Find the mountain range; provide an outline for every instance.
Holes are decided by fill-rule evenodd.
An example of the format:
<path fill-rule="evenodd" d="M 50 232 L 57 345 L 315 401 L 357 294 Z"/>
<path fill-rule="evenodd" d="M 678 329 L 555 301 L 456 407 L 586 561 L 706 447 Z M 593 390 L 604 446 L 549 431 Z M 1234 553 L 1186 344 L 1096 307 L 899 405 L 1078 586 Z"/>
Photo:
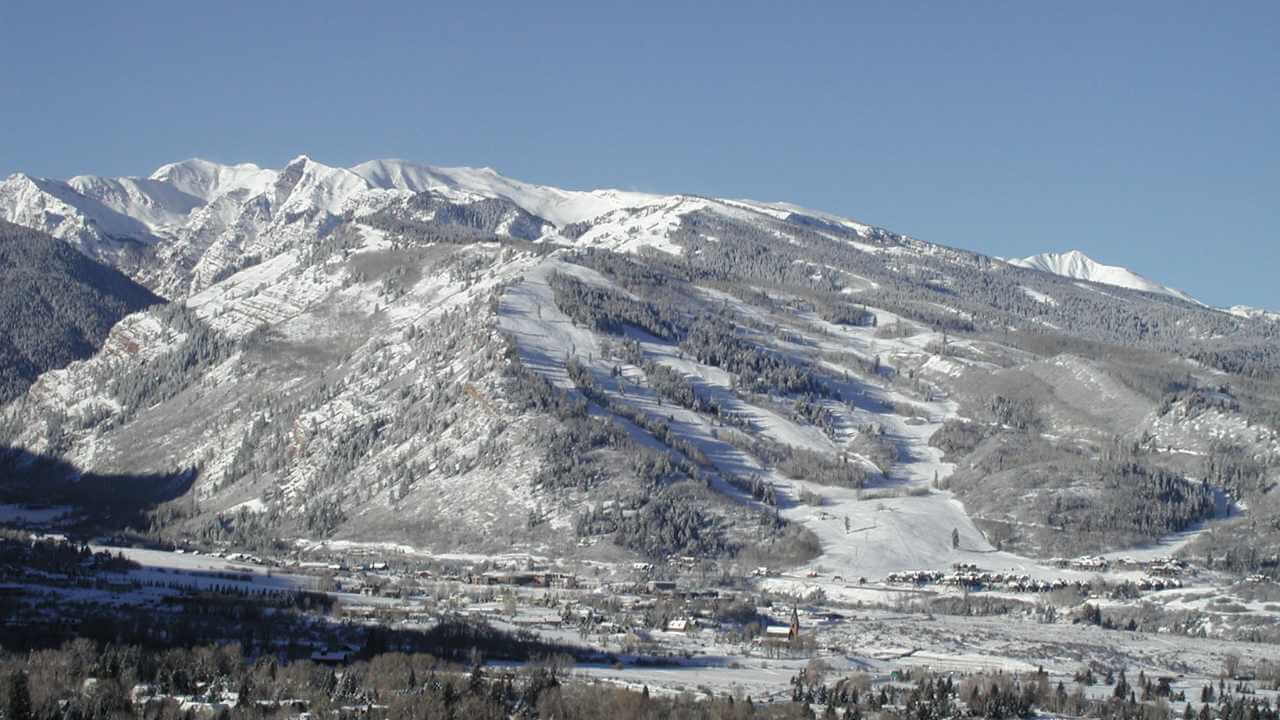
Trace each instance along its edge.
<path fill-rule="evenodd" d="M 301 155 L 280 170 L 191 160 L 164 166 L 146 178 L 77 177 L 63 182 L 15 175 L 0 183 L 0 218 L 77 249 L 169 301 L 125 314 L 83 359 L 54 358 L 0 412 L 0 445 L 102 477 L 181 476 L 188 496 L 152 509 L 147 530 L 248 545 L 286 541 L 403 544 L 443 551 L 512 549 L 591 559 L 689 554 L 774 565 L 851 565 L 883 570 L 930 566 L 951 552 L 953 530 L 975 551 L 1038 553 L 1122 547 L 1205 520 L 1212 504 L 1185 482 L 1231 459 L 1280 457 L 1280 326 L 1260 314 L 1220 312 L 1156 284 L 1072 254 L 1007 262 L 789 204 L 683 195 L 565 190 L 507 179 L 491 169 L 440 168 L 387 159 L 336 169 Z M 21 472 L 5 481 L 11 492 L 40 492 Z M 1255 471 L 1241 471 L 1238 493 L 1259 493 Z"/>

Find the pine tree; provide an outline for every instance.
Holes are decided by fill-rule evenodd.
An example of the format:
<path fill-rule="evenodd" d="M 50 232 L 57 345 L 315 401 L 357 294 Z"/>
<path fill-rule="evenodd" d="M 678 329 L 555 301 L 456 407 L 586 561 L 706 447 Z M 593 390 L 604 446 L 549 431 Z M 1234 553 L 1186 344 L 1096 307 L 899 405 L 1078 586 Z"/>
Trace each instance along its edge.
<path fill-rule="evenodd" d="M 5 716 L 6 720 L 32 720 L 32 715 L 31 701 L 28 684 L 28 679 L 25 671 L 17 670 L 9 675 L 7 686 L 8 699 Z"/>
<path fill-rule="evenodd" d="M 1129 686 L 1126 680 L 1124 671 L 1122 668 L 1115 685 L 1113 697 L 1124 700 L 1129 694 Z"/>

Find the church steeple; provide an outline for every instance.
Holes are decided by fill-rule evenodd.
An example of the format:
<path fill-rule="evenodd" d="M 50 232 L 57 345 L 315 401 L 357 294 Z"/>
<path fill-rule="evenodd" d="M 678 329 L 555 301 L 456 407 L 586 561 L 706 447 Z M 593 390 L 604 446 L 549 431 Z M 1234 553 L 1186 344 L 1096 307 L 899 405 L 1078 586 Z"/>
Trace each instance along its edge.
<path fill-rule="evenodd" d="M 788 637 L 789 640 L 794 640 L 798 637 L 800 628 L 797 607 L 793 605 L 793 608 Z"/>

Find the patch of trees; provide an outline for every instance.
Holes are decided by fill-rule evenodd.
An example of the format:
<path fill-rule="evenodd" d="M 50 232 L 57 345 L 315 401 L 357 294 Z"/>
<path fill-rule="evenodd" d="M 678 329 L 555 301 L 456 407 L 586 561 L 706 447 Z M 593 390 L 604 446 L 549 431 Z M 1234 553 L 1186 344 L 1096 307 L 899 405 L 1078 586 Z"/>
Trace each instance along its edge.
<path fill-rule="evenodd" d="M 590 221 L 578 221 L 580 222 L 569 223 L 559 228 L 559 233 L 564 237 L 571 240 L 577 240 L 589 231 L 593 226 Z"/>
<path fill-rule="evenodd" d="M 661 306 L 648 302 L 636 301 L 617 291 L 588 284 L 565 273 L 553 273 L 548 279 L 557 307 L 576 323 L 595 330 L 618 335 L 624 334 L 626 325 L 638 327 L 655 336 L 674 342 L 682 336 L 682 324 L 678 313 L 673 307 Z"/>
<path fill-rule="evenodd" d="M 1249 497 L 1249 513 L 1236 515 L 1213 525 L 1209 531 L 1197 537 L 1184 549 L 1183 553 L 1209 569 L 1242 574 L 1260 573 L 1273 579 L 1280 578 L 1280 518 L 1280 497 L 1273 491 Z"/>
<path fill-rule="evenodd" d="M 589 657 L 582 648 L 541 642 L 524 633 L 507 633 L 482 623 L 447 619 L 428 632 L 368 630 L 362 640 L 366 651 L 340 669 L 304 659 L 282 660 L 275 652 L 257 653 L 240 642 L 182 645 L 191 636 L 175 622 L 159 619 L 154 624 L 179 631 L 166 648 L 78 638 L 62 644 L 0 656 L 0 714 L 11 720 L 52 720 L 69 717 L 90 720 L 124 717 L 181 717 L 180 700 L 204 704 L 202 710 L 229 720 L 295 717 L 301 710 L 327 716 L 504 718 L 511 717 L 604 718 L 602 704 L 617 708 L 616 691 L 580 685 L 587 697 L 577 698 L 570 687 L 568 671 L 576 657 Z M 664 710 L 681 706 L 671 701 L 648 700 L 647 694 L 626 692 L 644 712 L 664 717 Z M 517 671 L 483 667 L 482 659 L 535 660 Z M 244 623 L 250 627 L 263 624 L 260 616 Z M 691 698 L 685 710 L 695 707 Z"/>
<path fill-rule="evenodd" d="M 987 436 L 988 432 L 981 424 L 962 420 L 948 420 L 929 438 L 929 445 L 943 450 L 945 459 L 950 462 L 955 462 L 974 451 Z"/>
<path fill-rule="evenodd" d="M 1033 398 L 1028 396 L 1012 398 L 1001 395 L 994 395 L 988 399 L 986 407 L 987 413 L 998 426 L 1008 427 L 1020 432 L 1029 432 L 1038 431 L 1043 424 L 1037 409 L 1037 404 Z"/>
<path fill-rule="evenodd" d="M 844 453 L 836 457 L 827 454 L 783 444 L 784 451 L 780 455 L 776 465 L 778 471 L 791 478 L 804 480 L 820 484 L 852 488 L 862 488 L 866 486 L 868 479 L 867 471 L 859 462 L 849 460 Z"/>
<path fill-rule="evenodd" d="M 486 198 L 468 203 L 455 202 L 428 190 L 393 204 L 370 215 L 359 218 L 359 222 L 386 232 L 404 243 L 419 245 L 438 243 L 445 244 L 471 244 L 479 242 L 506 242 L 508 237 L 519 242 L 527 242 L 538 239 L 550 226 L 546 221 L 530 214 L 509 201 L 501 198 Z"/>
<path fill-rule="evenodd" d="M 1203 476 L 1206 481 L 1222 488 L 1233 496 L 1239 498 L 1249 498 L 1269 492 L 1280 478 L 1280 462 L 1274 460 L 1268 461 L 1237 445 L 1219 442 L 1214 444 L 1209 453 L 1205 456 Z"/>
<path fill-rule="evenodd" d="M 733 374 L 736 386 L 748 392 L 784 394 L 808 394 L 820 397 L 839 397 L 839 393 L 822 380 L 809 364 L 795 361 L 777 352 L 765 349 L 739 335 L 731 323 L 721 318 L 703 315 L 693 324 L 680 347 L 701 363 L 721 368 Z"/>
<path fill-rule="evenodd" d="M 625 431 L 612 422 L 596 420 L 588 417 L 564 420 L 557 429 L 551 431 L 546 441 L 545 464 L 532 481 L 546 490 L 559 489 L 589 490 L 602 483 L 608 474 L 602 460 L 594 455 L 594 451 L 602 449 L 618 449 L 631 443 Z"/>
<path fill-rule="evenodd" d="M 825 321 L 843 325 L 867 327 L 875 327 L 877 323 L 876 315 L 865 307 L 843 302 L 827 302 L 818 304 L 816 308 L 817 314 Z"/>
<path fill-rule="evenodd" d="M 692 385 L 682 373 L 667 366 L 656 363 L 648 359 L 644 364 L 643 368 L 649 387 L 660 396 L 683 407 L 699 411 L 704 409 L 702 401 L 697 395 Z M 705 409 L 710 410 L 709 405 Z"/>
<path fill-rule="evenodd" d="M 1164 296 L 1110 287 L 1100 288 L 1074 280 L 1007 265 L 973 253 L 923 243 L 880 231 L 873 242 L 844 226 L 818 227 L 759 216 L 747 221 L 707 211 L 686 214 L 673 239 L 683 245 L 690 275 L 730 278 L 797 291 L 840 292 L 845 271 L 876 283 L 874 288 L 860 290 L 859 300 L 926 326 L 955 333 L 998 332 L 1015 345 L 1039 334 L 1066 336 L 1124 346 L 1134 346 L 1191 357 L 1218 369 L 1251 377 L 1268 377 L 1280 369 L 1280 325 L 1231 315 Z M 901 249 L 892 255 L 868 251 L 868 244 Z M 1052 297 L 1055 302 L 1043 302 L 1027 290 Z"/>
<path fill-rule="evenodd" d="M 799 424 L 809 424 L 814 425 L 821 429 L 828 438 L 835 439 L 840 425 L 840 418 L 817 398 L 812 395 L 808 395 L 797 399 L 793 403 L 791 416 L 793 420 Z"/>
<path fill-rule="evenodd" d="M 344 258 L 350 255 L 351 251 L 363 246 L 365 241 L 363 236 L 357 227 L 349 223 L 341 223 L 326 233 L 318 233 L 315 237 L 308 236 L 307 241 L 300 249 L 299 255 L 301 263 L 305 266 L 315 265 L 327 260 L 336 253 L 342 253 Z"/>
<path fill-rule="evenodd" d="M 308 501 L 304 506 L 302 514 L 302 527 L 319 538 L 331 535 L 346 519 L 346 515 L 338 498 L 332 497 L 322 497 Z"/>
<path fill-rule="evenodd" d="M 516 412 L 532 412 L 548 414 L 561 420 L 586 418 L 587 413 L 587 402 L 580 394 L 568 393 L 556 387 L 550 380 L 526 367 L 520 362 L 514 339 L 507 338 L 505 356 L 506 362 L 504 369 L 506 396 Z"/>
<path fill-rule="evenodd" d="M 710 557 L 728 553 L 732 550 L 723 537 L 723 530 L 714 518 L 699 509 L 705 489 L 698 485 L 679 484 L 662 488 L 648 498 L 638 512 L 620 520 L 614 543 L 650 557 L 664 558 L 673 554 Z"/>
<path fill-rule="evenodd" d="M 1207 411 L 1214 410 L 1226 413 L 1239 412 L 1241 408 L 1238 400 L 1232 395 L 1230 386 L 1225 384 L 1215 388 L 1207 388 L 1193 387 L 1169 393 L 1162 398 L 1159 410 L 1162 415 L 1167 414 L 1172 410 L 1174 405 L 1181 403 L 1189 414 L 1194 415 Z"/>
<path fill-rule="evenodd" d="M 861 489 L 867 485 L 869 477 L 862 463 L 851 461 L 845 454 L 835 455 L 810 450 L 778 442 L 762 436 L 753 436 L 730 430 L 719 432 L 720 438 L 758 459 L 763 464 L 774 467 L 789 478 L 805 480 L 819 484 Z M 772 488 L 758 490 L 753 483 L 750 490 L 755 498 L 762 491 L 767 498 L 773 494 Z"/>
<path fill-rule="evenodd" d="M 1117 445 L 1097 457 L 1095 450 L 1007 431 L 986 437 L 947 480 L 947 487 L 957 493 L 994 546 L 1051 556 L 1070 556 L 1121 549 L 1179 532 L 1216 515 L 1216 490 L 1203 480 L 1194 481 L 1156 464 L 1160 459 L 1130 445 Z M 965 432 L 958 426 L 938 432 Z"/>
<path fill-rule="evenodd" d="M 610 396 L 598 386 L 590 368 L 571 357 L 566 364 L 568 375 L 582 394 L 608 411 L 646 430 L 658 441 L 683 456 L 687 461 L 682 463 L 677 457 L 671 460 L 687 469 L 688 476 L 695 479 L 700 477 L 698 468 L 711 467 L 710 461 L 697 445 L 672 429 L 668 420 L 654 416 L 630 404 Z"/>
<path fill-rule="evenodd" d="M 752 499 L 770 506 L 776 507 L 778 503 L 776 489 L 772 483 L 764 480 L 758 476 L 747 478 L 731 474 L 724 477 L 728 483 L 739 490 L 750 495 Z"/>
<path fill-rule="evenodd" d="M 566 254 L 565 260 L 594 270 L 624 289 L 647 299 L 661 296 L 680 280 L 689 281 L 688 266 L 674 261 L 664 254 L 641 255 L 640 259 L 632 255 L 593 248 Z"/>
<path fill-rule="evenodd" d="M 154 311 L 153 316 L 173 334 L 183 336 L 177 345 L 167 352 L 112 375 L 107 383 L 111 393 L 124 407 L 117 422 L 124 422 L 140 411 L 174 397 L 198 379 L 206 371 L 231 356 L 238 345 L 212 328 L 182 303 L 172 303 Z"/>
<path fill-rule="evenodd" d="M 1204 482 L 1190 482 L 1180 475 L 1134 462 L 1115 462 L 1101 468 L 1103 501 L 1090 508 L 1089 512 L 1079 513 L 1060 506 L 1047 514 L 1046 521 L 1050 525 L 1089 532 L 1096 530 L 1116 530 L 1146 538 L 1156 538 L 1182 530 L 1214 514 L 1216 506 L 1212 489 Z"/>
<path fill-rule="evenodd" d="M 754 703 L 751 698 L 670 696 L 571 679 L 573 657 L 551 651 L 537 661 L 516 669 L 495 668 L 452 656 L 386 651 L 337 669 L 305 660 L 283 663 L 269 655 L 257 658 L 235 644 L 159 650 L 112 644 L 100 647 L 85 640 L 32 654 L 0 658 L 0 711 L 11 720 L 51 720 L 68 717 L 91 720 L 125 717 L 181 717 L 178 694 L 200 702 L 227 720 L 294 717 L 302 711 L 317 716 L 389 718 L 556 718 L 564 720 L 616 720 L 620 718 L 803 718 L 806 708 L 788 703 Z M 480 638 L 459 635 L 459 648 L 470 650 Z M 504 634 L 501 641 L 524 643 Z M 145 692 L 132 693 L 139 684 Z"/>
<path fill-rule="evenodd" d="M 52 573 L 65 576 L 93 576 L 100 572 L 125 572 L 141 568 L 138 564 L 120 555 L 114 555 L 106 551 L 94 552 L 86 545 L 62 539 L 40 538 L 23 531 L 0 529 L 0 573 L 7 581 L 14 582 L 33 573 Z"/>

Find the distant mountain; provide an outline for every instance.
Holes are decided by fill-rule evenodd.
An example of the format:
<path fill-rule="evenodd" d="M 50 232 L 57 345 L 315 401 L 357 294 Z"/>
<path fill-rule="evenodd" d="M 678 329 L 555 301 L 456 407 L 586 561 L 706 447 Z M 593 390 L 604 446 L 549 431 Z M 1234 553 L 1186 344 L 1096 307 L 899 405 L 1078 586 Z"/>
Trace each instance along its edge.
<path fill-rule="evenodd" d="M 1244 305 L 1234 305 L 1225 311 L 1242 318 L 1261 319 L 1276 322 L 1280 322 L 1280 312 L 1277 312 Z"/>
<path fill-rule="evenodd" d="M 1103 264 L 1075 249 L 1064 253 L 1044 253 L 1020 259 L 1006 260 L 1010 264 L 1072 278 L 1147 292 L 1153 292 L 1168 295 L 1199 304 L 1195 299 L 1177 290 L 1159 284 L 1123 267 Z"/>
<path fill-rule="evenodd" d="M 0 402 L 7 402 L 22 393 L 42 373 L 90 356 L 100 348 L 112 326 L 124 316 L 160 301 L 157 297 L 116 270 L 93 261 L 65 243 L 39 231 L 0 221 Z"/>

